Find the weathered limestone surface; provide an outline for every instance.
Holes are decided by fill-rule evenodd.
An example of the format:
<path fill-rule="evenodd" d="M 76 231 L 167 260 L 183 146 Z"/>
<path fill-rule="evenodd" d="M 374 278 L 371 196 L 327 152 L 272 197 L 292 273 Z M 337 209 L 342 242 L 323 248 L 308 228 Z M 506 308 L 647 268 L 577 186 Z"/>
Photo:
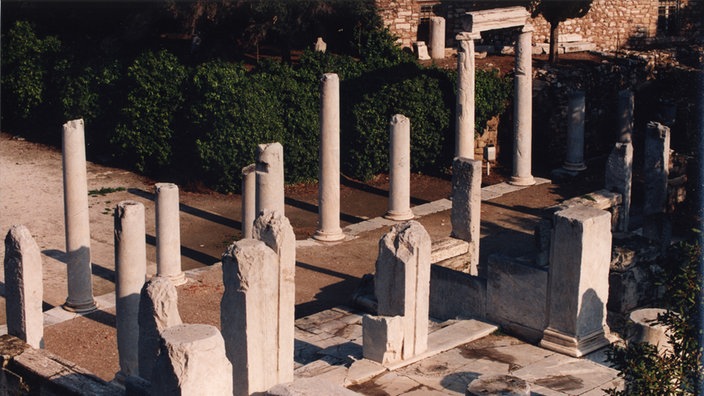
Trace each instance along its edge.
<path fill-rule="evenodd" d="M 452 193 L 453 198 L 451 215 L 452 231 L 452 236 L 470 243 L 468 256 L 469 262 L 469 274 L 478 275 L 481 209 L 481 162 L 464 158 L 455 158 L 453 162 Z"/>
<path fill-rule="evenodd" d="M 160 333 L 170 327 L 182 324 L 178 308 L 178 297 L 176 288 L 169 279 L 157 276 L 149 280 L 144 286 L 141 292 L 138 323 L 139 327 L 138 353 L 139 359 L 139 376 L 147 380 L 151 380 L 154 365 L 157 359 L 162 338 Z"/>
<path fill-rule="evenodd" d="M 473 38 L 458 37 L 459 41 L 458 48 L 458 63 L 456 117 L 455 146 L 455 156 L 465 158 L 474 159 L 475 106 L 475 69 L 474 42 Z"/>
<path fill-rule="evenodd" d="M 480 32 L 490 30 L 521 26 L 525 25 L 530 15 L 525 7 L 504 7 L 485 10 L 467 12 L 462 19 L 462 30 L 470 32 Z"/>
<path fill-rule="evenodd" d="M 666 126 L 656 122 L 649 122 L 646 127 L 644 165 L 644 195 L 643 212 L 644 216 L 643 229 L 643 235 L 652 240 L 659 241 L 664 252 L 671 237 L 671 225 L 665 214 L 667 199 L 667 188 L 669 172 L 670 152 L 670 129 Z"/>
<path fill-rule="evenodd" d="M 383 316 L 402 316 L 404 324 L 403 349 L 403 360 L 426 351 L 427 345 L 429 306 L 431 241 L 427 232 L 419 222 L 410 221 L 395 226 L 379 241 L 379 254 L 376 264 L 375 291 L 378 302 L 378 315 Z"/>
<path fill-rule="evenodd" d="M 162 333 L 163 343 L 159 357 L 156 364 L 152 384 L 152 392 L 156 395 L 233 395 L 232 366 L 225 355 L 225 347 L 223 338 L 215 326 L 200 324 L 182 324 L 167 328 Z"/>
<path fill-rule="evenodd" d="M 277 211 L 284 213 L 284 168 L 283 147 L 279 142 L 267 144 L 260 144 L 257 148 L 256 177 L 256 208 L 255 215 L 266 209 Z"/>
<path fill-rule="evenodd" d="M 627 233 L 629 234 L 620 234 L 618 238 L 614 238 L 609 277 L 609 297 L 606 308 L 611 312 L 628 313 L 639 307 L 649 306 L 661 300 L 665 287 L 659 280 L 663 278 L 663 269 L 659 264 L 661 252 L 659 247 L 655 245 L 648 239 L 638 235 Z"/>
<path fill-rule="evenodd" d="M 431 58 L 428 52 L 428 47 L 427 47 L 425 42 L 423 41 L 418 41 L 415 43 L 416 55 L 418 60 L 430 60 Z"/>
<path fill-rule="evenodd" d="M 340 103 L 339 80 L 338 75 L 333 73 L 325 73 L 321 80 L 321 103 L 320 122 L 321 126 L 319 156 L 319 228 L 313 236 L 316 240 L 329 241 L 337 241 L 345 238 L 340 225 Z"/>
<path fill-rule="evenodd" d="M 172 183 L 156 183 L 155 188 L 156 202 L 155 206 L 156 216 L 156 241 L 157 275 L 163 277 L 170 279 L 176 285 L 180 285 L 186 282 L 185 276 L 181 269 L 180 221 L 179 190 L 177 185 Z"/>
<path fill-rule="evenodd" d="M 325 380 L 318 377 L 313 377 L 309 378 L 300 378 L 293 382 L 284 384 L 280 384 L 273 387 L 266 392 L 266 396 L 317 396 L 321 395 L 332 396 L 353 396 L 359 394 L 348 389 Z"/>
<path fill-rule="evenodd" d="M 618 114 L 618 132 L 617 141 L 620 143 L 629 143 L 632 141 L 633 125 L 634 103 L 634 93 L 629 89 L 625 89 L 618 92 L 618 103 L 617 108 Z"/>
<path fill-rule="evenodd" d="M 242 239 L 252 238 L 253 224 L 256 218 L 256 164 L 250 164 L 242 169 L 242 186 L 241 225 Z"/>
<path fill-rule="evenodd" d="M 578 206 L 557 212 L 554 221 L 549 274 L 548 327 L 544 332 L 541 346 L 570 356 L 579 357 L 608 344 L 606 318 L 606 303 L 608 299 L 608 282 L 611 253 L 611 234 L 610 213 L 599 209 Z"/>
<path fill-rule="evenodd" d="M 658 322 L 658 316 L 666 313 L 667 309 L 653 308 L 644 308 L 633 311 L 629 316 L 632 327 L 632 333 L 628 338 L 633 342 L 645 342 L 657 347 L 660 352 L 671 351 L 672 347 L 669 342 L 668 333 L 668 328 Z"/>
<path fill-rule="evenodd" d="M 227 356 L 232 365 L 232 383 L 236 384 L 234 395 L 249 395 L 256 392 L 263 392 L 278 383 L 278 317 L 278 304 L 272 302 L 278 301 L 278 256 L 264 242 L 252 239 L 245 239 L 237 242 L 230 246 L 222 257 L 224 293 L 221 304 L 221 323 Z"/>
<path fill-rule="evenodd" d="M 616 143 L 607 160 L 605 175 L 605 189 L 619 193 L 622 198 L 621 210 L 619 210 L 617 226 L 616 229 L 621 232 L 628 231 L 629 218 L 631 198 L 632 174 L 633 158 L 633 147 L 630 141 L 623 143 Z"/>
<path fill-rule="evenodd" d="M 531 395 L 530 387 L 529 383 L 522 379 L 514 376 L 502 374 L 494 374 L 496 375 L 485 374 L 474 380 L 469 384 L 465 393 L 466 396 L 504 395 L 519 396 L 527 396 Z"/>
<path fill-rule="evenodd" d="M 486 302 L 487 288 L 487 282 L 485 278 L 462 273 L 436 265 L 431 265 L 430 307 L 429 312 L 431 317 L 441 320 L 446 320 L 461 317 L 471 317 L 482 319 L 486 317 L 487 306 Z"/>
<path fill-rule="evenodd" d="M 116 324 L 120 371 L 119 376 L 138 375 L 139 371 L 139 358 L 138 354 L 139 334 L 139 315 L 140 295 L 146 278 L 146 254 L 144 204 L 134 201 L 122 201 L 116 206 L 114 214 L 115 226 L 114 236 L 116 283 Z"/>
<path fill-rule="evenodd" d="M 87 182 L 84 123 L 82 119 L 69 121 L 63 125 L 62 146 L 63 175 L 64 187 L 64 207 L 66 242 L 68 295 L 64 308 L 70 311 L 79 312 L 88 312 L 96 309 L 92 287 L 91 273 L 90 234 Z"/>
<path fill-rule="evenodd" d="M 531 25 L 525 25 L 519 35 L 516 43 L 515 68 L 515 77 L 514 81 L 515 89 L 514 120 L 514 142 L 513 171 L 510 183 L 515 185 L 526 186 L 535 184 L 535 180 L 532 174 L 532 70 L 532 54 L 531 45 L 532 29 Z"/>
<path fill-rule="evenodd" d="M 5 289 L 7 330 L 8 334 L 19 338 L 34 348 L 44 348 L 42 303 L 43 295 L 42 260 L 40 250 L 28 229 L 22 225 L 15 225 L 10 228 L 5 239 L 4 273 Z"/>
<path fill-rule="evenodd" d="M 278 323 L 276 329 L 277 333 L 278 351 L 277 359 L 278 383 L 289 382 L 293 380 L 294 361 L 295 300 L 295 274 L 296 252 L 296 238 L 292 227 L 289 221 L 282 213 L 265 210 L 257 219 L 254 224 L 254 238 L 263 242 L 278 255 L 276 293 Z M 272 355 L 269 359 L 276 359 Z"/>
<path fill-rule="evenodd" d="M 391 220 L 400 221 L 412 219 L 415 216 L 410 208 L 410 147 L 411 143 L 410 130 L 410 121 L 407 117 L 397 114 L 392 117 L 390 124 L 390 131 L 389 186 L 388 210 L 384 217 Z"/>
<path fill-rule="evenodd" d="M 323 39 L 322 37 L 318 37 L 314 46 L 314 50 L 317 52 L 320 52 L 325 53 L 327 48 L 327 44 Z"/>
<path fill-rule="evenodd" d="M 403 359 L 404 335 L 404 318 L 400 316 L 375 316 L 365 315 L 363 318 L 363 353 L 365 358 L 384 364 L 394 363 Z"/>
<path fill-rule="evenodd" d="M 568 100 L 568 110 L 567 147 L 565 162 L 563 166 L 566 169 L 572 171 L 580 171 L 586 169 L 584 161 L 584 143 L 585 105 L 585 95 L 584 91 L 575 91 L 570 94 Z"/>
<path fill-rule="evenodd" d="M 444 17 L 430 17 L 430 43 L 431 55 L 430 53 L 432 59 L 445 59 L 445 36 L 446 22 Z"/>

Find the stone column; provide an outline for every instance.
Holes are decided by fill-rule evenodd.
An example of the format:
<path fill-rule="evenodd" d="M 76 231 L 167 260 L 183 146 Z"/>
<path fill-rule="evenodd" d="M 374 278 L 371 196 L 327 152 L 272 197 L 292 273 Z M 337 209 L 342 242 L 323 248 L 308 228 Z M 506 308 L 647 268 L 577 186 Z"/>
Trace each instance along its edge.
<path fill-rule="evenodd" d="M 532 26 L 526 24 L 518 37 L 515 50 L 515 78 L 514 125 L 514 142 L 513 173 L 509 184 L 525 186 L 536 184 L 532 174 L 532 79 Z"/>
<path fill-rule="evenodd" d="M 63 124 L 63 140 L 62 156 L 63 166 L 65 226 L 67 261 L 67 274 L 68 294 L 67 299 L 63 307 L 67 310 L 74 312 L 89 312 L 97 309 L 93 296 L 91 273 L 90 236 L 86 162 L 84 124 L 82 119 L 76 119 Z"/>
<path fill-rule="evenodd" d="M 233 395 L 232 366 L 225 356 L 225 350 L 223 338 L 215 326 L 200 324 L 182 324 L 167 328 L 162 332 L 163 342 L 158 360 L 156 365 L 152 383 L 152 394 L 157 395 Z"/>
<path fill-rule="evenodd" d="M 392 117 L 390 124 L 390 142 L 389 175 L 390 183 L 388 205 L 388 210 L 384 217 L 391 220 L 400 221 L 411 219 L 414 217 L 413 213 L 410 208 L 410 121 L 407 117 L 397 114 Z"/>
<path fill-rule="evenodd" d="M 22 225 L 14 225 L 10 229 L 5 239 L 4 276 L 5 286 L 5 305 L 8 334 L 19 338 L 34 348 L 44 348 L 43 331 L 43 316 L 42 307 L 43 291 L 42 262 L 40 250 L 28 229 Z"/>
<path fill-rule="evenodd" d="M 224 292 L 221 304 L 221 323 L 227 356 L 232 365 L 232 382 L 237 385 L 234 390 L 235 396 L 252 394 L 265 391 L 278 383 L 278 340 L 277 336 L 278 316 L 278 304 L 272 302 L 277 302 L 278 268 L 278 258 L 275 252 L 262 241 L 251 239 L 244 239 L 236 242 L 227 249 L 222 258 Z"/>
<path fill-rule="evenodd" d="M 267 209 L 284 213 L 284 168 L 283 147 L 279 142 L 267 144 L 259 144 L 257 150 L 256 175 L 256 215 Z"/>
<path fill-rule="evenodd" d="M 176 288 L 169 279 L 156 276 L 150 279 L 144 286 L 141 292 L 138 321 L 139 327 L 138 353 L 139 359 L 139 376 L 147 380 L 151 381 L 155 363 L 159 354 L 160 345 L 162 341 L 161 332 L 170 327 L 182 324 L 178 308 L 178 297 Z"/>
<path fill-rule="evenodd" d="M 255 164 L 250 164 L 242 169 L 242 187 L 241 222 L 242 239 L 252 238 L 253 224 L 256 218 L 256 179 Z"/>
<path fill-rule="evenodd" d="M 313 236 L 314 239 L 325 241 L 336 241 L 344 239 L 344 235 L 340 227 L 340 113 L 339 80 L 338 75 L 333 73 L 325 73 L 321 80 L 321 102 L 320 123 L 321 127 L 319 157 L 319 228 Z"/>
<path fill-rule="evenodd" d="M 628 227 L 631 197 L 632 175 L 633 153 L 633 147 L 631 142 L 620 142 L 615 144 L 607 160 L 605 175 L 605 189 L 621 194 L 622 198 L 622 202 L 621 207 L 618 213 L 618 220 L 616 230 L 622 232 L 628 232 Z"/>
<path fill-rule="evenodd" d="M 624 143 L 631 142 L 632 138 L 633 126 L 634 102 L 634 93 L 629 89 L 625 89 L 618 92 L 618 102 L 617 106 L 618 116 L 618 131 L 617 142 Z"/>
<path fill-rule="evenodd" d="M 432 59 L 445 59 L 445 32 L 446 22 L 444 17 L 430 17 L 430 39 L 431 55 L 430 53 Z"/>
<path fill-rule="evenodd" d="M 670 129 L 666 126 L 656 122 L 649 122 L 646 126 L 643 176 L 644 174 L 643 236 L 652 240 L 660 241 L 663 252 L 669 244 L 671 236 L 670 224 L 666 216 L 667 192 L 667 185 L 669 173 L 670 149 Z"/>
<path fill-rule="evenodd" d="M 458 52 L 458 63 L 456 117 L 455 146 L 455 157 L 474 159 L 475 110 L 475 71 L 474 38 L 480 38 L 478 34 L 461 33 L 455 37 L 459 41 Z"/>
<path fill-rule="evenodd" d="M 123 201 L 117 204 L 114 214 L 115 228 L 114 233 L 116 285 L 116 320 L 117 340 L 120 368 L 119 379 L 131 375 L 138 375 L 139 314 L 140 294 L 145 282 L 146 274 L 146 264 L 145 217 L 143 204 L 135 201 Z"/>
<path fill-rule="evenodd" d="M 155 206 L 156 216 L 156 242 L 157 276 L 168 278 L 176 285 L 180 285 L 186 283 L 186 279 L 184 274 L 181 269 L 180 222 L 179 191 L 178 186 L 172 183 L 156 183 L 155 188 L 156 202 Z"/>
<path fill-rule="evenodd" d="M 276 287 L 277 319 L 278 323 L 276 328 L 278 344 L 278 355 L 269 357 L 269 359 L 277 360 L 278 383 L 283 383 L 293 381 L 294 365 L 294 355 L 295 303 L 296 299 L 295 288 L 296 238 L 292 227 L 288 219 L 279 212 L 265 210 L 257 219 L 254 224 L 253 238 L 263 242 L 278 255 L 277 275 L 278 279 Z"/>
<path fill-rule="evenodd" d="M 453 162 L 452 187 L 452 208 L 451 213 L 452 237 L 464 240 L 470 243 L 468 256 L 469 260 L 469 274 L 474 275 L 479 275 L 478 267 L 479 259 L 480 228 L 481 214 L 481 169 L 482 161 L 463 158 L 455 158 Z"/>
<path fill-rule="evenodd" d="M 376 264 L 375 291 L 378 301 L 378 316 L 403 316 L 403 339 L 402 358 L 407 359 L 424 352 L 427 348 L 429 309 L 430 267 L 431 239 L 427 232 L 421 224 L 415 221 L 409 221 L 395 226 L 382 239 L 379 244 L 379 254 Z"/>
<path fill-rule="evenodd" d="M 565 162 L 563 168 L 570 171 L 581 171 L 586 169 L 584 161 L 584 135 L 585 113 L 585 95 L 584 91 L 575 91 L 570 94 L 568 98 L 568 111 L 567 146 Z"/>
<path fill-rule="evenodd" d="M 580 357 L 609 344 L 607 337 L 606 310 L 609 288 L 609 270 L 611 258 L 611 215 L 607 211 L 585 206 L 578 206 L 556 212 L 554 219 L 554 228 L 552 233 L 548 296 L 548 327 L 544 332 L 540 346 L 575 357 Z"/>

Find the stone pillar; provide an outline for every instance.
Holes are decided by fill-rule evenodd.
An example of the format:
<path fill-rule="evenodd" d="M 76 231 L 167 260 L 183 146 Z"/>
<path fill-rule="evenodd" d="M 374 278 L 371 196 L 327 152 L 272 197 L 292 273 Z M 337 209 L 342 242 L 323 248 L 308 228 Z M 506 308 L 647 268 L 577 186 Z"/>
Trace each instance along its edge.
<path fill-rule="evenodd" d="M 116 313 L 116 320 L 117 340 L 120 368 L 119 379 L 131 375 L 138 375 L 139 314 L 140 294 L 145 282 L 146 274 L 146 264 L 145 217 L 143 204 L 135 201 L 121 201 L 116 207 L 114 214 L 115 227 L 114 232 L 115 259 Z"/>
<path fill-rule="evenodd" d="M 403 360 L 402 356 L 404 339 L 404 318 L 401 316 L 376 316 L 364 315 L 362 324 L 363 326 L 363 354 L 364 358 L 384 364 L 390 364 Z"/>
<path fill-rule="evenodd" d="M 138 321 L 139 325 L 139 340 L 138 345 L 139 367 L 139 376 L 150 381 L 152 380 L 153 369 L 159 353 L 160 345 L 162 341 L 161 332 L 170 327 L 182 324 L 178 308 L 178 297 L 176 288 L 169 279 L 156 276 L 149 280 L 144 286 L 141 292 Z"/>
<path fill-rule="evenodd" d="M 14 225 L 10 229 L 5 239 L 4 274 L 5 288 L 5 303 L 7 326 L 7 333 L 20 339 L 37 349 L 44 347 L 43 332 L 43 318 L 42 305 L 43 293 L 42 262 L 40 250 L 28 229 L 22 225 Z"/>
<path fill-rule="evenodd" d="M 455 158 L 453 162 L 452 187 L 452 208 L 451 213 L 452 237 L 467 241 L 470 245 L 468 254 L 469 262 L 469 274 L 474 275 L 479 275 L 478 267 L 479 259 L 480 228 L 481 214 L 481 169 L 482 161 L 463 158 Z"/>
<path fill-rule="evenodd" d="M 514 139 L 513 173 L 509 184 L 525 186 L 536 184 L 532 174 L 532 79 L 532 26 L 526 24 L 518 37 L 515 50 L 515 68 Z"/>
<path fill-rule="evenodd" d="M 319 157 L 319 228 L 313 236 L 314 239 L 325 241 L 337 241 L 345 238 L 340 225 L 340 112 L 339 79 L 337 74 L 331 73 L 325 73 L 321 80 L 321 102 L 320 123 L 321 127 Z"/>
<path fill-rule="evenodd" d="M 248 395 L 265 391 L 278 383 L 278 336 L 277 332 L 278 320 L 278 304 L 272 302 L 277 301 L 278 269 L 278 256 L 264 242 L 252 239 L 244 239 L 236 242 L 229 247 L 222 257 L 224 293 L 221 304 L 221 323 L 227 356 L 232 365 L 232 382 L 237 385 L 233 395 Z"/>
<path fill-rule="evenodd" d="M 548 327 L 544 332 L 540 346 L 575 357 L 581 357 L 610 343 L 607 338 L 608 330 L 606 323 L 606 305 L 609 289 L 609 270 L 611 258 L 611 216 L 607 211 L 585 206 L 578 206 L 556 212 L 554 217 L 549 274 L 548 305 Z"/>
<path fill-rule="evenodd" d="M 634 93 L 629 89 L 625 89 L 618 92 L 618 102 L 617 106 L 618 116 L 618 132 L 617 141 L 621 143 L 626 143 L 632 141 L 634 107 Z"/>
<path fill-rule="evenodd" d="M 621 194 L 622 198 L 621 208 L 618 213 L 618 218 L 616 230 L 622 232 L 627 232 L 628 230 L 631 195 L 632 175 L 633 153 L 633 147 L 631 142 L 620 142 L 615 144 L 607 160 L 605 176 L 605 189 Z"/>
<path fill-rule="evenodd" d="M 265 209 L 267 209 L 284 213 L 284 168 L 283 147 L 279 142 L 267 144 L 259 144 L 257 150 L 256 175 L 256 208 L 255 215 L 257 215 Z"/>
<path fill-rule="evenodd" d="M 182 324 L 167 328 L 162 332 L 163 342 L 153 377 L 151 393 L 155 395 L 233 395 L 232 366 L 225 356 L 225 350 L 223 338 L 215 326 L 200 324 Z"/>
<path fill-rule="evenodd" d="M 643 236 L 652 240 L 660 241 L 664 250 L 669 243 L 670 235 L 669 221 L 666 217 L 667 191 L 667 184 L 669 173 L 670 149 L 670 129 L 666 126 L 656 122 L 649 122 L 646 128 L 644 158 L 644 198 L 643 213 L 644 217 Z"/>
<path fill-rule="evenodd" d="M 410 121 L 407 117 L 397 114 L 392 117 L 390 124 L 390 136 L 389 177 L 390 181 L 388 205 L 388 210 L 384 217 L 391 220 L 400 221 L 411 219 L 414 217 L 413 213 L 410 208 L 410 140 Z"/>
<path fill-rule="evenodd" d="M 85 147 L 84 124 L 82 119 L 69 121 L 63 125 L 62 150 L 64 194 L 65 233 L 66 239 L 68 297 L 63 307 L 67 310 L 74 312 L 89 312 L 97 309 L 93 296 L 91 273 L 90 236 L 86 160 Z"/>
<path fill-rule="evenodd" d="M 186 283 L 186 279 L 184 274 L 181 269 L 180 222 L 179 191 L 178 186 L 172 183 L 156 183 L 155 188 L 156 202 L 155 206 L 156 216 L 156 242 L 157 276 L 168 278 L 176 285 L 180 285 Z"/>
<path fill-rule="evenodd" d="M 295 303 L 296 299 L 295 288 L 296 238 L 292 227 L 288 219 L 279 212 L 265 210 L 257 219 L 254 224 L 254 238 L 263 242 L 278 255 L 277 275 L 278 281 L 276 286 L 277 318 L 278 322 L 276 327 L 278 344 L 277 366 L 278 376 L 278 383 L 283 383 L 293 381 L 294 363 L 294 355 Z M 274 360 L 274 355 L 268 358 Z"/>
<path fill-rule="evenodd" d="M 378 301 L 378 316 L 403 316 L 403 339 L 402 358 L 407 359 L 424 352 L 427 348 L 427 337 L 428 333 L 431 239 L 427 232 L 421 224 L 415 221 L 409 221 L 395 226 L 382 239 L 379 244 L 379 255 L 376 262 L 375 291 Z"/>
<path fill-rule="evenodd" d="M 430 17 L 430 39 L 431 55 L 430 53 L 432 59 L 445 59 L 445 32 L 446 22 L 444 17 Z"/>
<path fill-rule="evenodd" d="M 567 148 L 566 156 L 563 168 L 570 171 L 581 171 L 586 169 L 584 161 L 584 135 L 585 113 L 585 95 L 584 91 L 575 91 L 570 94 L 568 100 L 568 117 L 567 140 Z"/>
<path fill-rule="evenodd" d="M 455 38 L 459 41 L 458 52 L 457 101 L 456 108 L 455 157 L 474 159 L 475 110 L 475 70 L 474 39 L 479 38 L 477 34 L 473 35 L 466 33 L 462 33 Z"/>
<path fill-rule="evenodd" d="M 252 238 L 253 224 L 256 218 L 256 171 L 255 164 L 250 164 L 242 169 L 242 188 L 241 219 L 241 225 L 242 239 Z"/>

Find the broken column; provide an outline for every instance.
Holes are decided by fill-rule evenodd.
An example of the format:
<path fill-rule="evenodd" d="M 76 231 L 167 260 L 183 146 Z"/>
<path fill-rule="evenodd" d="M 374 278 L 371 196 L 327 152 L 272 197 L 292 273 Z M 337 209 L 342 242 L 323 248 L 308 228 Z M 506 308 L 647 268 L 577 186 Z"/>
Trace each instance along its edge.
<path fill-rule="evenodd" d="M 295 287 L 296 237 L 288 219 L 279 212 L 265 210 L 257 219 L 254 224 L 253 238 L 263 242 L 278 255 L 277 273 L 278 281 L 275 286 L 277 309 L 277 318 L 278 322 L 276 328 L 278 344 L 278 356 L 270 356 L 269 360 L 277 360 L 278 383 L 283 383 L 293 381 L 294 359 L 295 300 L 296 302 Z"/>
<path fill-rule="evenodd" d="M 389 189 L 388 210 L 384 217 L 391 220 L 400 221 L 411 219 L 414 217 L 413 213 L 410 208 L 410 168 L 411 164 L 410 157 L 410 121 L 407 117 L 397 114 L 392 117 L 390 124 L 390 142 L 389 175 L 390 185 Z"/>
<path fill-rule="evenodd" d="M 388 340 L 376 344 L 364 342 L 364 357 L 384 356 L 390 360 L 400 355 L 389 350 L 383 351 L 374 349 L 386 346 L 396 348 L 394 340 L 396 335 L 389 333 L 395 329 L 393 316 L 402 317 L 402 345 L 400 358 L 406 360 L 427 350 L 429 303 L 431 239 L 427 232 L 421 224 L 415 221 L 395 225 L 380 241 L 378 258 L 376 262 L 375 291 L 378 302 L 378 316 L 387 318 L 381 322 L 378 318 L 365 321 L 374 326 L 364 328 L 364 332 L 380 331 L 379 340 Z M 375 338 L 366 334 L 364 340 Z"/>
<path fill-rule="evenodd" d="M 224 339 L 216 327 L 203 324 L 180 324 L 166 329 L 162 332 L 163 342 L 153 377 L 151 393 L 157 395 L 233 395 L 232 366 L 225 355 Z"/>
<path fill-rule="evenodd" d="M 670 149 L 670 129 L 666 126 L 656 122 L 649 122 L 646 127 L 643 171 L 644 179 L 644 196 L 643 213 L 644 217 L 643 230 L 643 236 L 652 240 L 660 241 L 663 247 L 668 246 L 670 237 L 669 222 L 665 214 L 667 199 L 667 185 L 669 173 Z"/>
<path fill-rule="evenodd" d="M 146 278 L 146 259 L 145 220 L 143 204 L 135 201 L 121 201 L 116 207 L 114 212 L 115 280 L 117 345 L 118 347 L 120 370 L 117 377 L 122 378 L 139 373 L 138 362 L 139 325 L 138 321 L 139 313 L 140 294 Z"/>
<path fill-rule="evenodd" d="M 480 38 L 479 34 L 461 33 L 455 37 L 459 41 L 458 52 L 457 100 L 456 107 L 455 157 L 474 159 L 475 106 L 475 70 L 474 39 Z"/>
<path fill-rule="evenodd" d="M 445 59 L 445 29 L 446 23 L 445 18 L 436 16 L 430 18 L 430 42 L 431 52 L 430 54 L 432 59 Z"/>
<path fill-rule="evenodd" d="M 278 266 L 279 260 L 275 252 L 262 241 L 251 239 L 245 239 L 236 242 L 229 247 L 222 257 L 224 293 L 221 304 L 221 323 L 227 356 L 232 365 L 232 382 L 236 385 L 234 395 L 247 395 L 265 391 L 278 383 L 278 338 Z"/>
<path fill-rule="evenodd" d="M 250 164 L 242 169 L 242 183 L 241 206 L 241 225 L 242 239 L 248 238 L 252 238 L 253 223 L 256 218 L 256 172 L 255 164 Z"/>
<path fill-rule="evenodd" d="M 178 297 L 176 288 L 169 279 L 156 276 L 149 280 L 144 286 L 141 293 L 138 319 L 139 327 L 138 354 L 139 376 L 151 381 L 154 366 L 158 356 L 160 345 L 162 341 L 161 332 L 170 327 L 182 324 L 178 308 Z"/>
<path fill-rule="evenodd" d="M 96 309 L 92 287 L 91 272 L 90 234 L 85 143 L 84 124 L 82 119 L 69 121 L 63 125 L 62 150 L 64 193 L 65 232 L 66 240 L 68 297 L 63 307 L 71 312 L 89 312 Z"/>
<path fill-rule="evenodd" d="M 586 169 L 584 161 L 584 135 L 585 113 L 585 95 L 584 91 L 575 91 L 570 94 L 568 98 L 568 107 L 567 114 L 568 118 L 567 137 L 567 145 L 566 156 L 563 168 L 570 171 L 581 171 Z"/>
<path fill-rule="evenodd" d="M 532 33 L 533 29 L 531 25 L 525 24 L 518 36 L 515 51 L 515 68 L 514 139 L 513 172 L 509 184 L 525 186 L 536 184 L 532 172 L 532 98 Z"/>
<path fill-rule="evenodd" d="M 618 92 L 618 101 L 617 105 L 618 117 L 618 130 L 617 141 L 621 143 L 626 143 L 632 141 L 634 107 L 634 97 L 633 92 L 629 89 L 625 89 Z"/>
<path fill-rule="evenodd" d="M 284 170 L 283 147 L 279 142 L 267 144 L 260 144 L 257 148 L 256 175 L 256 215 L 267 209 L 284 213 Z"/>
<path fill-rule="evenodd" d="M 34 348 L 44 348 L 43 331 L 43 318 L 42 305 L 43 293 L 42 262 L 40 250 L 28 229 L 22 225 L 14 225 L 10 229 L 5 239 L 4 278 L 5 284 L 5 300 L 7 328 L 8 334 L 19 338 Z"/>
<path fill-rule="evenodd" d="M 321 80 L 321 102 L 320 123 L 321 127 L 319 157 L 319 197 L 318 201 L 319 209 L 319 228 L 312 238 L 323 241 L 337 241 L 345 238 L 340 225 L 340 113 L 339 80 L 338 75 L 333 73 L 325 73 Z"/>
<path fill-rule="evenodd" d="M 607 211 L 585 206 L 577 206 L 557 212 L 554 216 L 554 224 L 551 245 L 548 298 L 548 327 L 544 331 L 540 346 L 574 357 L 581 357 L 610 343 L 607 338 L 608 330 L 606 323 L 606 305 L 609 289 L 609 272 L 611 257 L 611 216 Z"/>
<path fill-rule="evenodd" d="M 481 210 L 481 161 L 462 158 L 455 158 L 453 162 L 452 175 L 452 209 L 451 213 L 452 237 L 469 242 L 469 274 L 478 275 Z"/>
<path fill-rule="evenodd" d="M 155 206 L 156 216 L 156 244 L 157 276 L 168 278 L 176 285 L 180 285 L 186 282 L 185 276 L 181 269 L 180 222 L 179 191 L 178 185 L 171 183 L 156 183 L 155 188 L 156 202 Z"/>
<path fill-rule="evenodd" d="M 621 194 L 622 198 L 621 208 L 618 212 L 618 218 L 616 230 L 622 232 L 627 232 L 628 228 L 631 196 L 632 175 L 633 153 L 633 147 L 631 142 L 620 142 L 615 144 L 607 160 L 605 175 L 605 189 Z"/>

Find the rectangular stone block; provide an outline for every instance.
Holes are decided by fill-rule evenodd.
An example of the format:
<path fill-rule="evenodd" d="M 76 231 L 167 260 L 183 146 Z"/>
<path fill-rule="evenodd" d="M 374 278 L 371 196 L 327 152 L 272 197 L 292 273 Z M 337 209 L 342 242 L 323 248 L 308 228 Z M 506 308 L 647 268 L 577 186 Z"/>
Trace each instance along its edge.
<path fill-rule="evenodd" d="M 621 207 L 619 211 L 615 229 L 622 232 L 628 231 L 631 196 L 633 155 L 633 147 L 630 141 L 624 143 L 616 143 L 607 160 L 605 174 L 605 189 L 620 194 L 622 198 Z"/>
<path fill-rule="evenodd" d="M 479 245 L 481 225 L 481 161 L 477 161 L 459 157 L 454 159 L 453 164 L 452 189 L 453 200 L 451 216 L 452 230 L 452 236 L 470 243 L 470 251 L 468 255 L 470 260 L 470 274 L 479 275 L 478 265 L 479 261 Z"/>
<path fill-rule="evenodd" d="M 453 319 L 459 317 L 471 317 L 482 319 L 486 317 L 486 279 L 432 264 L 431 271 L 430 300 L 430 308 L 429 313 L 432 318 L 443 320 Z"/>
<path fill-rule="evenodd" d="M 643 214 L 648 215 L 664 212 L 667 196 L 667 182 L 669 171 L 670 141 L 670 129 L 666 126 L 656 122 L 649 122 L 646 129 L 645 148 L 643 171 L 645 185 Z"/>
<path fill-rule="evenodd" d="M 402 360 L 402 356 L 404 341 L 404 322 L 402 316 L 373 316 L 365 315 L 363 318 L 363 357 L 384 364 L 393 363 Z"/>
<path fill-rule="evenodd" d="M 505 7 L 486 10 L 467 12 L 462 19 L 462 30 L 469 32 L 479 32 L 489 30 L 500 29 L 525 25 L 530 14 L 525 7 Z"/>

